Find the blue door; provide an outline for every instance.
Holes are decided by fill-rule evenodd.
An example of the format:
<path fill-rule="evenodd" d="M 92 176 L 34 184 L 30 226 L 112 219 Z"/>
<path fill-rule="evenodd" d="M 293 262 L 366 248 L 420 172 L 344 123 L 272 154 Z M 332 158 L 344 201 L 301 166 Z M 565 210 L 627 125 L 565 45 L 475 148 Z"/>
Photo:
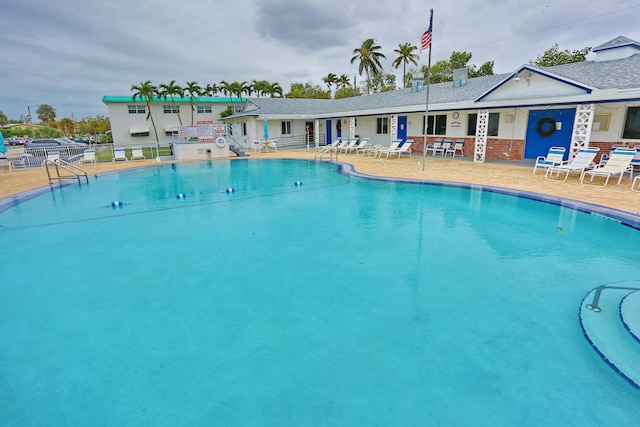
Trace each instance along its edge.
<path fill-rule="evenodd" d="M 330 120 L 326 120 L 326 139 L 325 144 L 328 145 L 332 143 L 332 121 Z"/>
<path fill-rule="evenodd" d="M 550 110 L 530 110 L 525 143 L 524 158 L 534 159 L 539 156 L 546 156 L 550 148 L 556 146 L 566 148 L 565 161 L 568 156 L 572 134 L 575 115 L 575 109 L 554 109 Z"/>
<path fill-rule="evenodd" d="M 398 116 L 398 121 L 397 138 L 403 140 L 401 141 L 406 141 L 407 131 L 407 116 Z"/>

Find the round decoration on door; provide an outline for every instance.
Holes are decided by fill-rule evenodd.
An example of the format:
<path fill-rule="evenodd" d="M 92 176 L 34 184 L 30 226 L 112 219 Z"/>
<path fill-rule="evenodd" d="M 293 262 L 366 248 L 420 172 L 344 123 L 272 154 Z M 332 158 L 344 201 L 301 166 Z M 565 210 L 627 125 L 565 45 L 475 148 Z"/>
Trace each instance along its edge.
<path fill-rule="evenodd" d="M 556 130 L 556 121 L 549 117 L 543 117 L 537 122 L 536 129 L 537 132 L 540 136 L 545 137 L 551 136 Z"/>

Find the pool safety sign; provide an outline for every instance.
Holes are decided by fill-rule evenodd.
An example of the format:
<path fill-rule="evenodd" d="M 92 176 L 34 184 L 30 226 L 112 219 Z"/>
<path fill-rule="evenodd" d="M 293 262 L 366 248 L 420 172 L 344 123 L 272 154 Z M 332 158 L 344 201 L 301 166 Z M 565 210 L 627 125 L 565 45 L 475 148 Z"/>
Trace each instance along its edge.
<path fill-rule="evenodd" d="M 178 129 L 178 134 L 179 138 L 185 138 L 185 140 L 194 140 L 198 139 L 198 133 L 197 126 L 179 126 Z"/>
<path fill-rule="evenodd" d="M 213 121 L 197 121 L 197 125 L 198 141 L 201 142 L 214 142 L 215 138 L 214 137 L 214 130 Z"/>

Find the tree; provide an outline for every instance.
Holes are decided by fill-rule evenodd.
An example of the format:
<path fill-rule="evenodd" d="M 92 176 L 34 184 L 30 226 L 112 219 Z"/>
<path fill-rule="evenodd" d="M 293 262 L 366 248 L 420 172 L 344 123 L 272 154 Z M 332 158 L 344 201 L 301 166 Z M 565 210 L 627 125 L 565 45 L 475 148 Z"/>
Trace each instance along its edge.
<path fill-rule="evenodd" d="M 346 74 L 342 74 L 341 76 L 337 78 L 336 85 L 338 89 L 342 89 L 346 88 L 351 87 L 351 82 L 350 77 Z"/>
<path fill-rule="evenodd" d="M 569 50 L 560 51 L 557 44 L 555 44 L 543 53 L 543 55 L 537 57 L 535 61 L 529 61 L 530 64 L 545 67 L 549 67 L 553 66 L 586 61 L 586 56 L 591 52 L 592 48 L 590 47 L 586 47 L 572 52 Z"/>
<path fill-rule="evenodd" d="M 330 99 L 330 92 L 323 90 L 321 86 L 310 83 L 292 83 L 290 87 L 290 92 L 286 94 L 287 97 L 292 98 L 298 98 L 321 99 Z"/>
<path fill-rule="evenodd" d="M 182 122 L 179 109 L 176 108 L 174 100 L 175 96 L 183 97 L 184 89 L 178 85 L 175 84 L 175 80 L 173 80 L 168 84 L 159 84 L 159 96 L 165 99 L 170 96 L 173 110 L 177 112 L 178 117 L 180 125 L 182 126 Z"/>
<path fill-rule="evenodd" d="M 372 76 L 379 74 L 382 67 L 380 60 L 387 58 L 382 53 L 378 52 L 381 48 L 381 46 L 375 44 L 375 39 L 370 38 L 362 42 L 361 46 L 353 51 L 354 56 L 352 57 L 350 62 L 353 64 L 355 61 L 359 61 L 358 71 L 361 76 L 364 70 L 367 84 L 367 93 L 370 94 L 371 85 L 370 85 Z"/>
<path fill-rule="evenodd" d="M 396 76 L 392 73 L 386 73 L 382 71 L 373 76 L 371 82 L 371 89 L 373 93 L 384 92 L 394 90 L 396 89 Z"/>
<path fill-rule="evenodd" d="M 336 90 L 336 92 L 334 98 L 337 99 L 353 97 L 362 95 L 362 91 L 358 88 L 354 88 L 350 85 L 346 86 L 348 87 L 342 87 Z"/>
<path fill-rule="evenodd" d="M 271 98 L 275 97 L 275 95 L 278 95 L 278 97 L 282 97 L 283 93 L 283 90 L 281 86 L 276 82 L 269 84 L 268 91 L 269 94 Z"/>
<path fill-rule="evenodd" d="M 109 118 L 101 115 L 97 115 L 94 117 L 86 117 L 81 120 L 77 123 L 77 128 L 79 133 L 84 135 L 95 134 L 104 134 L 111 129 L 110 121 Z"/>
<path fill-rule="evenodd" d="M 195 109 L 193 100 L 195 96 L 200 96 L 203 91 L 196 81 L 192 81 L 190 82 L 186 82 L 186 86 L 184 89 L 185 92 L 187 92 L 190 99 L 191 113 L 191 125 L 193 126 L 194 117 L 194 113 Z"/>
<path fill-rule="evenodd" d="M 147 116 L 147 120 L 151 120 L 157 144 L 159 143 L 159 139 L 157 131 L 153 117 L 151 111 L 151 103 L 155 95 L 157 95 L 157 89 L 150 80 L 146 80 L 148 81 L 142 82 L 138 85 L 132 85 L 131 90 L 133 93 L 133 98 L 134 102 L 138 97 L 142 102 L 145 102 L 148 111 Z"/>
<path fill-rule="evenodd" d="M 214 83 L 212 84 L 207 84 L 207 86 L 205 87 L 203 95 L 214 96 L 215 96 L 215 94 L 219 92 L 219 87 Z"/>
<path fill-rule="evenodd" d="M 56 112 L 54 108 L 47 104 L 41 104 L 36 111 L 37 116 L 40 121 L 47 123 L 51 123 L 55 120 L 56 116 Z"/>
<path fill-rule="evenodd" d="M 4 113 L 5 112 L 0 111 L 0 125 L 5 125 L 9 123 L 9 121 L 7 117 Z"/>
<path fill-rule="evenodd" d="M 323 77 L 322 80 L 327 86 L 330 94 L 331 94 L 331 88 L 333 84 L 337 84 L 338 78 L 334 73 L 328 73 L 327 76 Z"/>
<path fill-rule="evenodd" d="M 63 132 L 66 135 L 72 135 L 75 133 L 75 129 L 76 125 L 75 121 L 70 118 L 63 118 L 57 123 L 59 123 L 59 127 Z"/>
<path fill-rule="evenodd" d="M 393 61 L 392 66 L 398 69 L 401 63 L 403 66 L 403 87 L 408 87 L 407 84 L 410 79 L 411 78 L 407 79 L 406 68 L 407 64 L 412 64 L 417 66 L 418 64 L 419 55 L 413 53 L 418 49 L 417 46 L 408 43 L 399 44 L 398 48 L 394 50 L 394 53 L 398 54 L 397 58 Z"/>
<path fill-rule="evenodd" d="M 250 86 L 252 91 L 255 92 L 258 97 L 258 99 L 261 95 L 265 95 L 269 93 L 270 86 L 271 86 L 269 82 L 262 80 L 253 80 Z"/>
<path fill-rule="evenodd" d="M 453 51 L 449 60 L 440 60 L 431 66 L 430 75 L 430 83 L 437 83 L 449 81 L 453 81 L 453 71 L 462 68 L 468 68 L 468 77 L 471 78 L 489 75 L 493 75 L 493 61 L 489 61 L 485 63 L 479 68 L 474 65 L 467 65 L 472 56 L 472 52 L 459 52 Z M 426 78 L 427 72 L 427 67 L 423 65 L 422 70 Z"/>

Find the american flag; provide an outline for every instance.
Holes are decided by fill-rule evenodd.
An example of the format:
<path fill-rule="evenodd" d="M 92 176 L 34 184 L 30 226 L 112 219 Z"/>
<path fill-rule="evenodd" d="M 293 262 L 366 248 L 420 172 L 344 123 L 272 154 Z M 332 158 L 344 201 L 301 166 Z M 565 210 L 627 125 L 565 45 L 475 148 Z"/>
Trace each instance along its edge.
<path fill-rule="evenodd" d="M 432 32 L 433 16 L 431 15 L 429 27 L 422 35 L 421 37 L 420 52 L 421 52 L 429 48 L 432 42 Z"/>

